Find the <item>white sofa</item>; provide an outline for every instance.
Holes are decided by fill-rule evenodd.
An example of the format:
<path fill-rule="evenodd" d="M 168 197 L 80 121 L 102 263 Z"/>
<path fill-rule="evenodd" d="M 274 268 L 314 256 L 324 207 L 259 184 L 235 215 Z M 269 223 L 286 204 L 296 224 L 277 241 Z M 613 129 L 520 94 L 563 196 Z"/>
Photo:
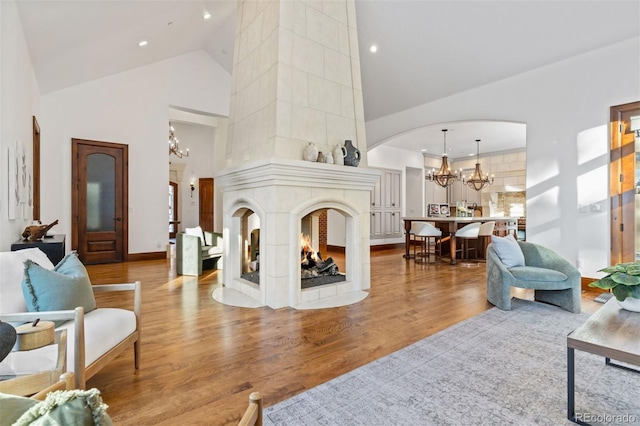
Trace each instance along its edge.
<path fill-rule="evenodd" d="M 86 314 L 81 306 L 72 310 L 41 312 L 28 312 L 21 285 L 24 272 L 24 261 L 29 259 L 47 269 L 53 269 L 54 265 L 40 249 L 33 248 L 10 252 L 0 252 L 0 320 L 7 322 L 23 322 L 32 321 L 36 319 L 56 321 L 65 320 L 56 330 L 67 329 L 67 371 L 74 372 L 76 389 L 84 389 L 86 381 L 130 346 L 134 347 L 135 369 L 139 368 L 140 361 L 141 329 L 141 282 L 124 284 L 92 285 L 94 293 L 105 291 L 134 291 L 133 310 L 117 308 L 96 308 Z"/>

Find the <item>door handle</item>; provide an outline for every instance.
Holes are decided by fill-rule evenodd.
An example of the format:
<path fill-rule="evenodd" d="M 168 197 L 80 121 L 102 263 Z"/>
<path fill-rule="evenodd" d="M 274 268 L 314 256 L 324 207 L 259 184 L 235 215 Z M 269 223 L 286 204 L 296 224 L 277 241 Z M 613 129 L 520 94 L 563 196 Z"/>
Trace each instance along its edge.
<path fill-rule="evenodd" d="M 123 220 L 119 217 L 112 219 L 115 221 L 119 221 Z"/>

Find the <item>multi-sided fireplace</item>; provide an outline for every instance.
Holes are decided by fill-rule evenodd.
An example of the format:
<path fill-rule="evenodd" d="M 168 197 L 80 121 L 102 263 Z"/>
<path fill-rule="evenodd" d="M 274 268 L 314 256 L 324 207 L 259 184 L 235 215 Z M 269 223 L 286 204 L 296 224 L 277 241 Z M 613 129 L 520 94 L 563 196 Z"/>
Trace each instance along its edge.
<path fill-rule="evenodd" d="M 363 299 L 370 284 L 369 260 L 370 192 L 379 175 L 378 170 L 314 163 L 292 160 L 272 159 L 252 163 L 229 169 L 217 176 L 217 181 L 223 190 L 224 229 L 225 253 L 223 279 L 225 287 L 241 293 L 258 304 L 278 308 L 288 306 L 292 307 L 335 306 Z M 302 289 L 301 283 L 302 219 L 321 209 L 332 209 L 345 217 L 345 271 L 344 280 Z M 246 212 L 253 212 L 257 217 L 260 229 L 259 246 L 259 285 L 242 277 L 250 243 Z"/>
<path fill-rule="evenodd" d="M 223 195 L 224 273 L 224 291 L 241 294 L 256 306 L 284 307 L 333 306 L 363 299 L 370 284 L 369 259 L 370 193 L 379 175 L 378 171 L 367 168 L 363 99 L 358 48 L 356 10 L 354 0 L 337 0 L 329 2 L 254 1 L 240 0 L 238 4 L 229 124 L 225 161 L 228 167 L 215 177 Z M 344 217 L 345 253 L 346 271 L 343 281 L 302 289 L 300 260 L 302 219 L 323 209 L 334 210 Z M 359 167 L 302 161 L 303 152 L 312 142 L 321 152 L 330 152 L 346 140 L 352 140 L 355 148 L 363 151 Z M 259 226 L 259 265 L 258 284 L 242 277 L 251 243 L 249 218 L 253 214 Z"/>

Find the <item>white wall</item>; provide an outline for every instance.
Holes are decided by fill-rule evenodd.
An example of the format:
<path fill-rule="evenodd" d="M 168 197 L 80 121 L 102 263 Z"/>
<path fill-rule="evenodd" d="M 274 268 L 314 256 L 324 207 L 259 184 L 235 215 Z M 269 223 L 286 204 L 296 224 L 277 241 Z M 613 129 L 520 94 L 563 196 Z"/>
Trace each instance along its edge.
<path fill-rule="evenodd" d="M 56 230 L 71 235 L 71 201 L 70 197 L 71 173 L 71 138 L 78 138 L 127 144 L 129 148 L 129 253 L 141 253 L 163 251 L 168 240 L 167 223 L 167 186 L 169 175 L 167 146 L 169 106 L 201 111 L 215 115 L 228 115 L 230 75 L 203 51 L 197 51 L 143 67 L 117 74 L 42 96 L 40 120 L 42 131 L 42 219 L 47 222 L 51 219 L 60 219 Z"/>
<path fill-rule="evenodd" d="M 608 204 L 608 185 L 609 107 L 640 100 L 640 36 L 630 40 L 507 79 L 367 123 L 367 135 L 370 146 L 405 130 L 436 123 L 460 120 L 491 119 L 523 122 L 527 124 L 527 240 L 553 248 L 574 264 L 578 265 L 584 277 L 599 277 L 597 270 L 610 264 L 610 222 Z M 587 202 L 601 206 L 601 212 L 580 213 L 578 205 Z"/>
<path fill-rule="evenodd" d="M 28 164 L 32 169 L 32 116 L 38 116 L 38 106 L 40 95 L 30 59 L 27 51 L 27 47 L 17 9 L 14 1 L 2 0 L 0 4 L 0 89 L 1 96 L 0 107 L 0 251 L 8 251 L 12 242 L 20 238 L 20 234 L 32 219 L 32 211 L 28 211 L 25 218 L 8 220 L 8 148 L 19 141 L 24 145 Z M 60 231 L 57 227 L 51 231 Z"/>

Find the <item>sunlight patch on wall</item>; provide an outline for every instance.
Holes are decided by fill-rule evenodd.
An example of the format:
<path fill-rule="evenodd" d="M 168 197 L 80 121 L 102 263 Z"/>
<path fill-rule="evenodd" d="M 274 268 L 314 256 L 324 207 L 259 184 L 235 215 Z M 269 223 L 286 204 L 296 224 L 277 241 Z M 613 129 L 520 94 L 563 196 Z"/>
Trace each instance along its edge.
<path fill-rule="evenodd" d="M 543 158 L 532 159 L 529 155 L 527 165 L 527 188 L 531 188 L 557 177 L 559 173 L 559 167 L 557 158 L 550 158 L 546 156 Z"/>
<path fill-rule="evenodd" d="M 535 221 L 535 225 L 539 226 L 559 220 L 560 216 L 559 201 L 559 186 L 555 186 L 540 194 L 533 197 L 528 200 L 527 207 L 528 210 L 534 209 L 537 212 L 535 217 L 527 218 L 528 222 Z"/>
<path fill-rule="evenodd" d="M 601 157 L 608 158 L 608 144 L 601 141 L 607 141 L 607 132 L 608 126 L 604 123 L 603 125 L 588 129 L 578 133 L 577 138 L 577 164 L 581 165 Z"/>
<path fill-rule="evenodd" d="M 577 196 L 578 206 L 580 213 L 589 213 L 602 212 L 606 211 L 605 204 L 607 200 L 608 182 L 608 166 L 603 165 L 582 174 L 577 177 Z"/>

